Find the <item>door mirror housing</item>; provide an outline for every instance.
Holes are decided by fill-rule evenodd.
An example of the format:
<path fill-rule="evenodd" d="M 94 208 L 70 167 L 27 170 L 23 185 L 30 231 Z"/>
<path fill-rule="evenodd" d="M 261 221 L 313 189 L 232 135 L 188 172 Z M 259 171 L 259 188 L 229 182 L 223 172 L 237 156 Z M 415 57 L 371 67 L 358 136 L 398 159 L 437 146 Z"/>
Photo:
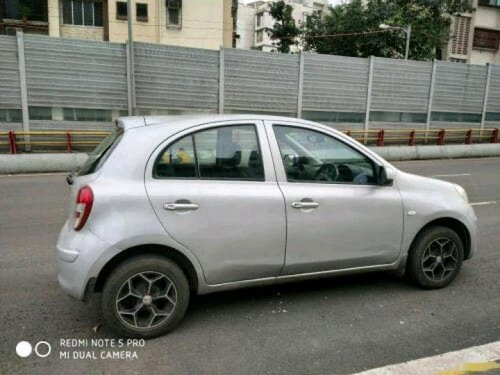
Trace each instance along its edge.
<path fill-rule="evenodd" d="M 378 184 L 382 186 L 388 186 L 393 184 L 394 175 L 394 171 L 390 168 L 386 168 L 386 167 L 381 165 L 377 165 L 375 168 L 377 179 Z"/>

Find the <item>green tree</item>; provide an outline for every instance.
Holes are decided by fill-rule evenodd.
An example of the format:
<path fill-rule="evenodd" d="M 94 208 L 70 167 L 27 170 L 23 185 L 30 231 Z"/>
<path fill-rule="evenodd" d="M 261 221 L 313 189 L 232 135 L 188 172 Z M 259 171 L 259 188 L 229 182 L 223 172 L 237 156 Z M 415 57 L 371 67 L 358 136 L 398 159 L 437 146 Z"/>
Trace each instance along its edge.
<path fill-rule="evenodd" d="M 276 22 L 274 23 L 273 28 L 268 30 L 268 34 L 272 40 L 278 40 L 277 47 L 277 51 L 283 53 L 290 53 L 290 46 L 296 43 L 295 38 L 300 35 L 301 31 L 296 25 L 292 16 L 293 8 L 290 4 L 286 4 L 283 0 L 279 0 L 270 4 L 269 9 L 270 14 Z"/>
<path fill-rule="evenodd" d="M 382 33 L 378 26 L 383 23 L 388 25 L 404 27 L 412 25 L 409 58 L 417 60 L 430 60 L 439 56 L 441 49 L 451 36 L 450 31 L 451 16 L 470 10 L 469 0 L 369 0 L 365 6 L 361 0 L 352 0 L 349 2 L 331 7 L 326 15 L 313 14 L 306 22 L 302 30 L 304 49 L 321 53 L 365 57 L 372 55 L 385 57 L 400 58 L 404 56 L 406 37 L 405 33 L 400 30 L 387 30 Z"/>

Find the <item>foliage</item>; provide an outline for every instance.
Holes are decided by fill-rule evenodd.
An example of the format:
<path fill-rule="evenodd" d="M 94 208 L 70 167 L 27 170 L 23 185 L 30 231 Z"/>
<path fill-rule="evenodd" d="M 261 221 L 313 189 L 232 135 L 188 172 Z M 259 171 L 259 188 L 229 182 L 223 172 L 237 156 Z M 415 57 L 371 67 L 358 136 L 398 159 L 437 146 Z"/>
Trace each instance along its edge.
<path fill-rule="evenodd" d="M 293 9 L 292 5 L 286 4 L 284 0 L 280 0 L 274 2 L 269 5 L 269 12 L 275 21 L 273 28 L 268 30 L 268 34 L 272 40 L 278 40 L 277 47 L 277 51 L 283 53 L 290 53 L 290 46 L 296 43 L 295 38 L 300 35 L 301 31 L 296 25 L 292 15 Z"/>
<path fill-rule="evenodd" d="M 366 57 L 371 55 L 386 57 L 404 57 L 406 34 L 400 30 L 389 30 L 381 32 L 379 25 L 383 23 L 393 26 L 406 27 L 411 24 L 410 58 L 418 60 L 430 60 L 439 56 L 440 51 L 450 37 L 451 16 L 471 10 L 468 0 L 370 0 L 366 2 L 359 0 L 353 0 L 336 6 L 330 6 L 328 11 L 325 15 L 315 14 L 308 18 L 302 30 L 303 44 L 305 50 L 326 54 Z"/>

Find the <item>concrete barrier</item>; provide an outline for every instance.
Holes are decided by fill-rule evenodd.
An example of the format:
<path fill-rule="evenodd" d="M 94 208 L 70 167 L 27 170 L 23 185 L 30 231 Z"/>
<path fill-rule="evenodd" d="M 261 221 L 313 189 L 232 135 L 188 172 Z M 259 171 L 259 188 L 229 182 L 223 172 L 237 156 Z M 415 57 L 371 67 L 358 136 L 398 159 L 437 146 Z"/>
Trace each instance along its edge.
<path fill-rule="evenodd" d="M 66 154 L 27 154 L 5 155 L 0 155 L 0 174 L 40 173 L 53 172 L 68 172 L 73 170 L 78 166 L 82 166 L 88 156 L 84 153 L 68 153 Z"/>
<path fill-rule="evenodd" d="M 385 159 L 389 161 L 421 160 L 434 159 L 448 159 L 461 158 L 484 157 L 491 157 L 500 156 L 500 144 L 475 144 L 471 145 L 451 145 L 439 146 L 435 145 L 429 146 L 399 146 L 377 147 L 370 147 L 372 151 L 376 152 Z"/>
<path fill-rule="evenodd" d="M 369 147 L 375 152 L 384 158 L 389 161 L 421 160 L 432 159 L 444 159 L 500 156 L 500 144 L 475 144 L 473 145 L 419 146 L 399 146 L 377 147 Z M 53 172 L 68 172 L 83 164 L 87 158 L 87 154 L 83 153 L 66 153 L 64 154 L 32 154 L 0 155 L 0 174 L 40 173 Z"/>

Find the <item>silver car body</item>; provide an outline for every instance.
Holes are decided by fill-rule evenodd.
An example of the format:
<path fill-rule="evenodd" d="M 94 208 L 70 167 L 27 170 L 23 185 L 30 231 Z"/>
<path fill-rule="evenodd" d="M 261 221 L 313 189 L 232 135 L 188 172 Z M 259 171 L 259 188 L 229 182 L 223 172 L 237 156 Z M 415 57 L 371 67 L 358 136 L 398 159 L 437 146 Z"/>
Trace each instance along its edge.
<path fill-rule="evenodd" d="M 467 231 L 466 259 L 472 256 L 476 246 L 476 217 L 472 208 L 452 183 L 404 173 L 355 140 L 332 128 L 304 120 L 269 116 L 241 115 L 189 117 L 128 117 L 119 119 L 118 126 L 125 130 L 122 138 L 101 168 L 89 175 L 75 177 L 71 190 L 70 216 L 59 235 L 58 244 L 59 282 L 63 289 L 76 298 L 84 300 L 122 252 L 138 253 L 151 246 L 181 258 L 192 274 L 193 288 L 200 294 L 243 287 L 326 276 L 335 274 L 383 270 L 403 269 L 411 243 L 422 228 L 436 220 L 458 223 Z M 187 134 L 201 129 L 236 124 L 251 124 L 256 127 L 265 171 L 265 181 L 251 181 L 155 179 L 152 172 L 154 161 L 167 145 Z M 393 183 L 389 185 L 323 184 L 287 182 L 285 171 L 273 130 L 273 124 L 298 126 L 328 134 L 353 148 L 384 168 Z M 92 187 L 95 201 L 88 221 L 81 231 L 73 230 L 74 201 L 79 188 L 86 185 Z M 180 200 L 196 202 L 200 209 L 180 213 L 164 209 L 165 204 Z M 293 209 L 292 204 L 307 198 L 319 203 L 319 209 Z"/>

